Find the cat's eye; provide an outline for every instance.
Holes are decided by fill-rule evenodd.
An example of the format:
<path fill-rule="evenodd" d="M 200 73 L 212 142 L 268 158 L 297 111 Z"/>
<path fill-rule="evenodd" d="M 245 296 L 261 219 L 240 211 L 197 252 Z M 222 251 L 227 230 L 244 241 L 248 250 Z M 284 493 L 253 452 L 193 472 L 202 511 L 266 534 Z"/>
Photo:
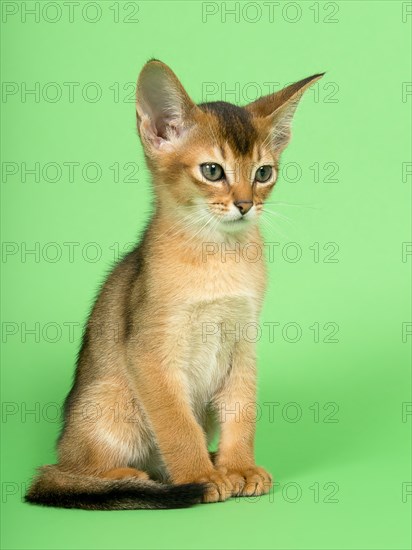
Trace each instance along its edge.
<path fill-rule="evenodd" d="M 200 165 L 202 175 L 208 180 L 214 182 L 218 181 L 223 179 L 225 175 L 222 166 L 216 163 L 204 163 Z"/>
<path fill-rule="evenodd" d="M 268 181 L 272 176 L 273 171 L 272 166 L 268 165 L 265 165 L 258 168 L 255 175 L 255 181 L 260 183 L 264 183 Z"/>

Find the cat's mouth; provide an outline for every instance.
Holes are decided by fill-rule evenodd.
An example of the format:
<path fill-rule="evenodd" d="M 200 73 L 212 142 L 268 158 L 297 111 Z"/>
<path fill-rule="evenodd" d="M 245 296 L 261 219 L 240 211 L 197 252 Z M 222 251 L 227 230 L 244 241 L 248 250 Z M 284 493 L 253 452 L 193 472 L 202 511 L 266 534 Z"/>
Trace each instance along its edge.
<path fill-rule="evenodd" d="M 238 217 L 240 218 L 226 220 L 226 219 L 221 220 L 226 224 L 233 224 L 244 223 L 248 221 L 249 220 L 244 217 Z"/>
<path fill-rule="evenodd" d="M 222 228 L 228 230 L 226 231 L 238 230 L 242 230 L 242 228 L 246 228 L 245 229 L 249 226 L 251 222 L 251 218 L 246 216 L 243 216 L 238 218 L 226 219 L 224 218 L 221 220 Z"/>

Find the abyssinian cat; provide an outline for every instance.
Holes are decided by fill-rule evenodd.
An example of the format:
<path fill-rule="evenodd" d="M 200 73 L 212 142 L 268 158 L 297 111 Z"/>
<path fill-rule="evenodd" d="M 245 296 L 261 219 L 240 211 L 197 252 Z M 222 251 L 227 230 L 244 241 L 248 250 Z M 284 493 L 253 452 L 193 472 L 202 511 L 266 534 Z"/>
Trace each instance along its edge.
<path fill-rule="evenodd" d="M 236 336 L 235 325 L 257 322 L 265 288 L 264 260 L 249 262 L 246 255 L 217 254 L 218 247 L 262 243 L 257 222 L 266 201 L 276 182 L 280 155 L 290 139 L 291 120 L 302 93 L 323 75 L 314 75 L 242 107 L 219 101 L 195 105 L 171 69 L 159 60 L 150 60 L 142 69 L 137 84 L 137 123 L 155 193 L 155 210 L 139 245 L 116 266 L 101 289 L 86 326 L 73 386 L 66 400 L 64 425 L 58 444 L 58 464 L 41 467 L 25 498 L 32 503 L 71 508 L 102 509 L 179 508 L 202 502 L 222 501 L 232 496 L 260 495 L 270 491 L 272 476 L 254 462 L 255 417 L 249 410 L 255 406 L 256 372 L 254 343 Z M 207 449 L 217 426 L 221 430 L 218 451 L 212 454 Z M 247 407 L 249 414 L 232 414 Z"/>

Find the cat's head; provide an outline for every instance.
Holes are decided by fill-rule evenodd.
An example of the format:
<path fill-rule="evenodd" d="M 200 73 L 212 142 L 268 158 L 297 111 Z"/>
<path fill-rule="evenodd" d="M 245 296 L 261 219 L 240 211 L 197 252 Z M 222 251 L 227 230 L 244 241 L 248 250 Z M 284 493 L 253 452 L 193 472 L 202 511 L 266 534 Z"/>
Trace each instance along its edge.
<path fill-rule="evenodd" d="M 302 93 L 323 75 L 319 74 L 307 78 L 243 107 L 220 101 L 196 105 L 190 98 L 176 76 L 168 66 L 158 60 L 151 60 L 142 68 L 137 84 L 137 111 L 138 129 L 152 176 L 160 207 L 172 211 L 192 225 L 200 225 L 226 232 L 242 231 L 258 218 L 264 203 L 276 183 L 280 155 L 290 140 L 292 118 Z"/>

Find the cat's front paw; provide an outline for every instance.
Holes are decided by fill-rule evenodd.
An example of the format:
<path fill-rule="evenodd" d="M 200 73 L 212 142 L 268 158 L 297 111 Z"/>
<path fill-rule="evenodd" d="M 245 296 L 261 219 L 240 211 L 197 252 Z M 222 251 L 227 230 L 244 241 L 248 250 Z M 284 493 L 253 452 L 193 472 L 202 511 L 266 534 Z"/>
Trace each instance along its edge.
<path fill-rule="evenodd" d="M 257 496 L 267 494 L 270 490 L 273 484 L 272 476 L 264 468 L 255 466 L 242 469 L 235 469 L 223 467 L 219 467 L 218 470 L 220 473 L 228 478 L 232 486 L 232 496 Z"/>
<path fill-rule="evenodd" d="M 194 481 L 198 483 L 204 483 L 208 485 L 202 501 L 204 503 L 210 503 L 224 501 L 231 497 L 233 493 L 233 486 L 229 478 L 222 472 L 215 470 L 201 476 Z"/>

